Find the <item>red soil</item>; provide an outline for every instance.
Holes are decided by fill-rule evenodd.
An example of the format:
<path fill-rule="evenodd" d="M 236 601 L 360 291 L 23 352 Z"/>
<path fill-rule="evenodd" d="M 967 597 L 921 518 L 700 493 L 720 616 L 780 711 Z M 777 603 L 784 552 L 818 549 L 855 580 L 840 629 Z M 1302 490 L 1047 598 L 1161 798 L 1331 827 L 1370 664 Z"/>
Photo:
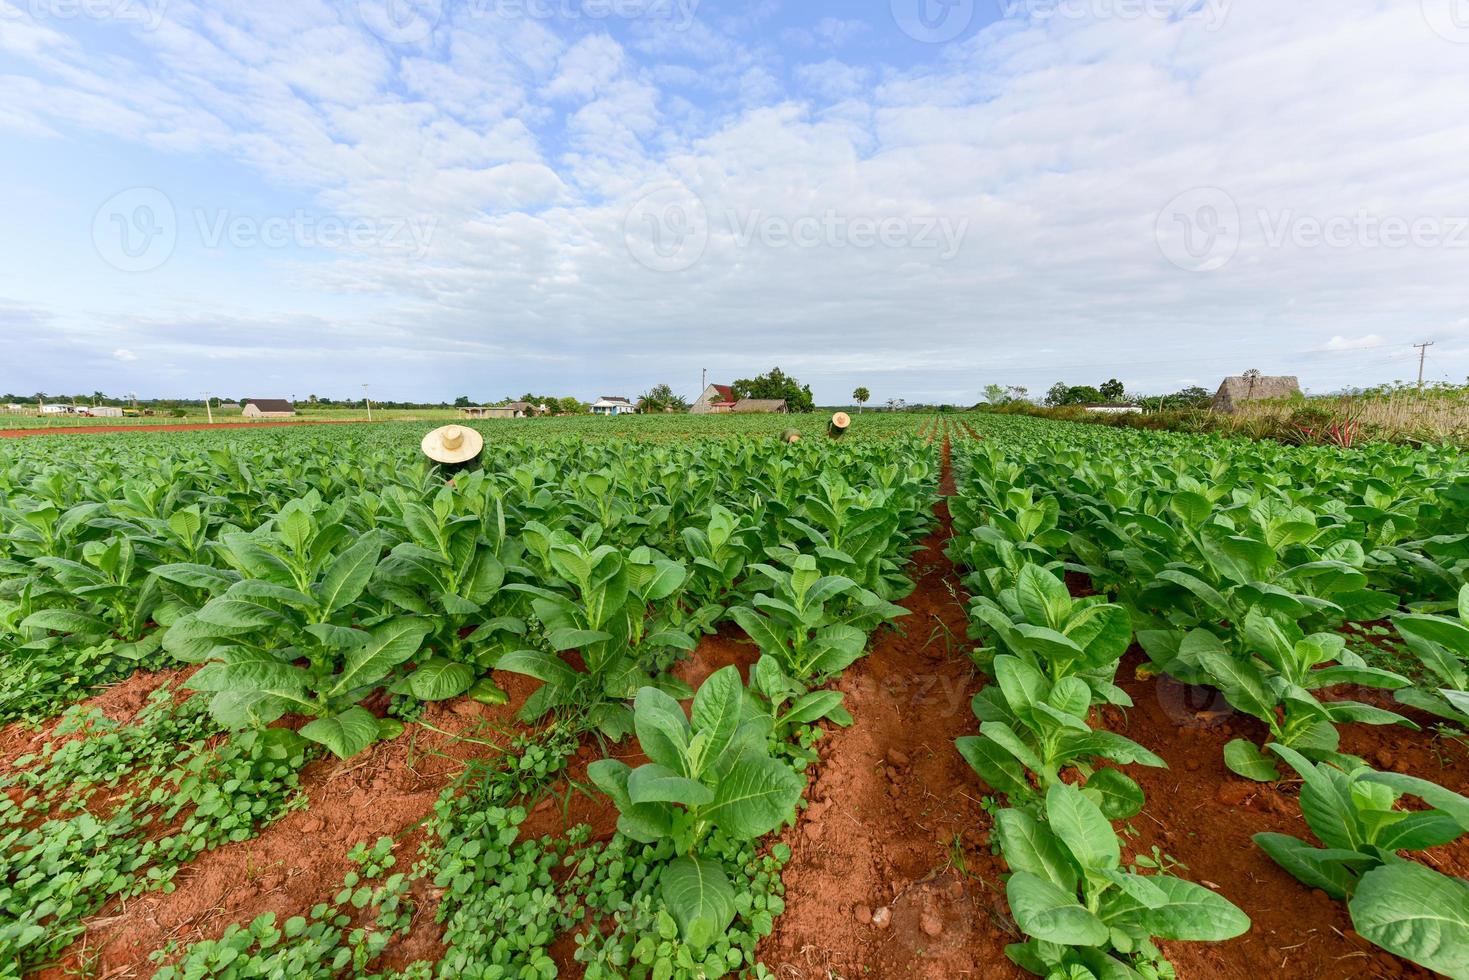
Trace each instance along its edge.
<path fill-rule="evenodd" d="M 149 423 L 125 425 L 71 426 L 59 426 L 52 428 L 0 429 L 0 438 L 20 438 L 32 436 L 85 433 L 96 434 L 174 432 L 225 429 L 281 427 L 294 427 L 322 425 L 365 424 L 360 420 L 319 420 L 286 421 L 155 424 Z"/>
<path fill-rule="evenodd" d="M 1023 975 L 1003 957 L 1003 946 L 1013 939 L 997 878 L 1004 867 L 988 850 L 989 819 L 981 807 L 982 789 L 954 748 L 954 739 L 976 728 L 968 703 L 980 685 L 965 654 L 966 612 L 951 584 L 958 578 L 942 549 L 952 531 L 945 503 L 935 510 L 941 523 L 916 559 L 917 589 L 903 604 L 912 614 L 900 621 L 900 632 L 882 631 L 868 656 L 851 666 L 839 683 L 856 724 L 830 734 L 821 744 L 822 759 L 808 794 L 810 805 L 784 839 L 795 855 L 784 873 L 786 910 L 759 951 L 760 959 L 780 978 L 866 977 L 899 978 L 1015 977 Z M 945 443 L 945 493 L 953 493 Z"/>
<path fill-rule="evenodd" d="M 1129 822 L 1139 832 L 1131 843 L 1144 855 L 1155 845 L 1189 867 L 1178 873 L 1216 889 L 1248 913 L 1254 925 L 1246 935 L 1224 944 L 1172 943 L 1164 944 L 1181 977 L 1297 976 L 1319 978 L 1378 977 L 1425 977 L 1433 975 L 1378 949 L 1354 933 L 1345 905 L 1303 885 L 1273 863 L 1250 839 L 1257 832 L 1279 832 L 1315 842 L 1299 811 L 1297 779 L 1274 785 L 1243 781 L 1225 768 L 1222 755 L 1226 743 L 1237 736 L 1261 743 L 1267 732 L 1257 720 L 1233 712 L 1215 691 L 1185 687 L 1168 678 L 1138 680 L 1135 667 L 1143 660 L 1136 652 L 1125 661 L 1118 682 L 1136 702 L 1129 711 L 1106 710 L 1107 726 L 1151 748 L 1170 764 L 1167 770 L 1128 767 L 1149 798 L 1145 814 Z M 1402 728 L 1342 726 L 1342 750 L 1361 755 L 1377 767 L 1418 775 L 1463 793 L 1469 786 L 1469 755 L 1461 743 Z M 1469 874 L 1469 840 L 1419 856 L 1444 873 Z"/>
<path fill-rule="evenodd" d="M 183 670 L 141 671 L 78 703 L 83 709 L 96 708 L 114 722 L 128 723 L 143 709 L 151 693 L 166 682 L 172 682 L 178 695 L 184 698 L 189 692 L 181 691 L 182 683 L 197 667 L 190 667 Z M 40 751 L 48 741 L 58 745 L 82 737 L 84 733 L 77 733 L 57 738 L 53 733 L 62 719 L 59 715 L 38 726 L 31 726 L 23 722 L 14 722 L 0 729 L 0 768 L 9 767 L 18 758 Z"/>
<path fill-rule="evenodd" d="M 48 980 L 60 980 L 89 963 L 97 976 L 150 974 L 149 953 L 175 940 L 181 945 L 218 937 L 229 924 L 247 922 L 264 912 L 275 912 L 282 921 L 334 896 L 345 874 L 356 866 L 346 856 L 357 842 L 371 844 L 384 835 L 402 838 L 396 852 L 400 869 L 406 870 L 417 856 L 418 825 L 429 815 L 442 789 L 452 781 L 465 759 L 493 755 L 493 746 L 506 744 L 514 730 L 513 715 L 539 683 L 517 675 L 497 675 L 511 697 L 510 705 L 489 708 L 467 699 L 430 705 L 423 719 L 448 735 L 415 726 L 397 740 L 381 743 L 352 760 L 320 759 L 308 765 L 300 777 L 306 805 L 263 830 L 259 837 L 205 852 L 178 874 L 176 891 L 153 893 L 107 908 L 87 923 L 87 931 L 57 965 L 37 975 Z"/>

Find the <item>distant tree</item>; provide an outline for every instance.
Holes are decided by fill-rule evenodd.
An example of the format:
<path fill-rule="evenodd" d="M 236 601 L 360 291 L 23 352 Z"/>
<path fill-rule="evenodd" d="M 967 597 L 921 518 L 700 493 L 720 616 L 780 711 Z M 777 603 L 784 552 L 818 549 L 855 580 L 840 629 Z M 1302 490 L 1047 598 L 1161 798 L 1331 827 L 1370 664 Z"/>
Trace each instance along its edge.
<path fill-rule="evenodd" d="M 465 408 L 469 407 L 473 404 L 468 395 L 461 395 L 456 398 L 453 404 L 453 407 L 458 408 Z"/>
<path fill-rule="evenodd" d="M 1070 403 L 1069 399 L 1072 388 L 1063 381 L 1057 381 L 1047 392 L 1045 399 L 1045 405 L 1053 407 L 1059 407 Z"/>
<path fill-rule="evenodd" d="M 809 386 L 803 386 L 794 378 L 787 375 L 776 366 L 768 373 L 753 379 L 735 380 L 732 387 L 737 398 L 785 400 L 789 412 L 814 412 L 814 399 Z"/>
<path fill-rule="evenodd" d="M 1125 399 L 1126 392 L 1123 383 L 1114 378 L 1102 384 L 1098 389 L 1103 399 L 1107 402 L 1119 402 Z"/>
<path fill-rule="evenodd" d="M 985 386 L 983 393 L 983 397 L 986 402 L 992 405 L 997 405 L 1005 403 L 1008 399 L 1007 390 L 1003 385 L 992 383 Z"/>
<path fill-rule="evenodd" d="M 644 393 L 638 401 L 637 406 L 639 411 L 652 414 L 686 412 L 690 408 L 687 400 L 675 393 L 669 384 L 659 384 Z"/>
<path fill-rule="evenodd" d="M 859 387 L 854 390 L 852 397 L 859 407 L 859 412 L 863 410 L 863 406 L 871 399 L 871 392 L 865 387 Z"/>
<path fill-rule="evenodd" d="M 1021 386 L 1010 385 L 1005 388 L 1008 400 L 1013 402 L 1018 401 L 1024 401 L 1028 399 L 1029 393 L 1028 388 Z"/>

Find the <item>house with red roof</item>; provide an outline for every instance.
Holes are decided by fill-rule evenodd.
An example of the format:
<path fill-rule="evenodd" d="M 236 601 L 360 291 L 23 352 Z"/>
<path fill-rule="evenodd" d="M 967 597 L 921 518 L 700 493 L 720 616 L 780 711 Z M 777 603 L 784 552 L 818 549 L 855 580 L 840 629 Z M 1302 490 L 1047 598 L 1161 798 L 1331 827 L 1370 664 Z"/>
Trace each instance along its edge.
<path fill-rule="evenodd" d="M 692 405 L 689 411 L 693 414 L 732 413 L 737 400 L 731 385 L 710 384 Z"/>

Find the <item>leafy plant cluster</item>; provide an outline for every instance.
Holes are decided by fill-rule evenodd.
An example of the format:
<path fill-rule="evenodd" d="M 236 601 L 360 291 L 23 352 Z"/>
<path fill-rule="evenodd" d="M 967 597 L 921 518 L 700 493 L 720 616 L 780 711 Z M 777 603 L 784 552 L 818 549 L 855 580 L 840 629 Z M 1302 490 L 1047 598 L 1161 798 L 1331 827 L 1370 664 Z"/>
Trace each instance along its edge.
<path fill-rule="evenodd" d="M 1018 563 L 1031 561 L 1051 572 L 1081 572 L 1125 613 L 1154 667 L 1186 683 L 1216 686 L 1233 707 L 1259 720 L 1268 735 L 1264 750 L 1241 738 L 1226 746 L 1225 764 L 1248 779 L 1280 780 L 1282 757 L 1307 780 L 1301 806 L 1325 850 L 1266 834 L 1259 844 L 1302 880 L 1350 900 L 1360 932 L 1385 948 L 1425 965 L 1455 962 L 1444 950 L 1461 940 L 1463 883 L 1396 855 L 1459 836 L 1453 794 L 1422 780 L 1369 770 L 1362 760 L 1340 751 L 1338 725 L 1351 723 L 1417 725 L 1398 713 L 1341 697 L 1334 687 L 1394 690 L 1400 702 L 1462 725 L 1468 631 L 1445 611 L 1462 613 L 1464 493 L 1458 456 L 1374 446 L 1351 454 L 1194 438 L 1147 436 L 990 416 L 982 424 L 1006 437 L 974 447 L 960 463 L 962 495 L 952 508 L 971 528 L 955 555 L 979 570 L 969 577 L 984 635 L 996 637 L 1003 651 L 1037 641 L 1026 630 L 1014 631 L 992 607 L 999 605 L 1015 622 L 1018 605 L 1004 590 Z M 1371 623 L 1396 614 L 1395 626 L 1431 684 L 1416 687 L 1407 674 L 1374 665 L 1341 634 L 1347 623 L 1380 633 Z M 1428 922 L 1407 891 L 1414 884 L 1447 914 Z M 1440 809 L 1413 814 L 1394 805 L 1404 792 Z M 1016 774 L 996 770 L 996 748 L 976 754 L 995 780 Z M 1355 898 L 1360 881 L 1382 866 L 1365 898 Z"/>
<path fill-rule="evenodd" d="M 287 811 L 297 798 L 298 775 L 308 756 L 308 742 L 286 729 L 243 733 L 212 748 L 195 744 L 160 773 L 155 769 L 138 773 L 125 792 L 112 799 L 103 813 L 59 807 L 56 816 L 43 811 L 28 819 L 35 808 L 22 806 L 21 820 L 0 832 L 0 963 L 22 973 L 62 951 L 83 928 L 82 921 L 113 898 L 124 899 L 158 888 L 169 888 L 176 872 L 199 853 L 225 843 L 246 840 Z"/>

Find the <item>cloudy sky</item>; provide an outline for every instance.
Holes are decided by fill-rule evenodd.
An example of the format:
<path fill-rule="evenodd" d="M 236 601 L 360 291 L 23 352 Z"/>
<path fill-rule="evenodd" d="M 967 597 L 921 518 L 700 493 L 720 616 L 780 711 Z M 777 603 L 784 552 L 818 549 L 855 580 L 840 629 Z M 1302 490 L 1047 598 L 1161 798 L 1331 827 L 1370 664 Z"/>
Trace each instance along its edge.
<path fill-rule="evenodd" d="M 985 384 L 1095 383 L 1115 375 L 1137 392 L 1169 391 L 1251 368 L 1298 375 L 1314 391 L 1416 376 L 1416 342 L 1431 341 L 1428 378 L 1463 380 L 1469 359 L 1469 0 L 336 0 L 0 0 L 0 337 L 0 391 L 135 391 L 142 395 L 349 396 L 367 382 L 381 399 L 493 398 L 524 392 L 634 395 L 661 381 L 693 395 L 703 368 L 724 381 L 780 365 L 835 403 L 861 383 L 883 399 L 974 401 Z"/>

